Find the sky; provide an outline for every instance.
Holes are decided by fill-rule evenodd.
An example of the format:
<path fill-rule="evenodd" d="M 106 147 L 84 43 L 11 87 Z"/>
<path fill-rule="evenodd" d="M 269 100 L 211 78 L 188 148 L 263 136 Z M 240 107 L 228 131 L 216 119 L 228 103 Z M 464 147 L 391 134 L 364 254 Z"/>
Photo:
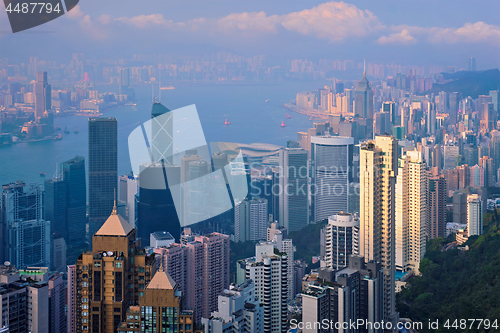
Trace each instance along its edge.
<path fill-rule="evenodd" d="M 5 11 L 0 10 L 0 57 L 8 57 L 21 62 L 34 55 L 46 60 L 68 60 L 72 53 L 81 52 L 92 58 L 130 58 L 133 53 L 145 54 L 154 53 L 195 56 L 208 52 L 229 51 L 245 56 L 263 55 L 278 62 L 289 59 L 351 59 L 372 62 L 420 65 L 436 64 L 446 66 L 466 67 L 468 57 L 476 57 L 478 69 L 500 68 L 500 1 L 460 1 L 442 0 L 396 1 L 392 0 L 341 2 L 293 0 L 241 1 L 211 0 L 197 1 L 141 0 L 81 0 L 77 7 L 62 17 L 28 31 L 12 34 Z"/>

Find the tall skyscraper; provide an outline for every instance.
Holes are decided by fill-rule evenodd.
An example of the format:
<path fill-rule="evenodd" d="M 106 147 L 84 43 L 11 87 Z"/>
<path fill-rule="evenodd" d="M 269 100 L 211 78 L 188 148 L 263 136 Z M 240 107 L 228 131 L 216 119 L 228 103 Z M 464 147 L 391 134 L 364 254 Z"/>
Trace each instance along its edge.
<path fill-rule="evenodd" d="M 95 234 L 100 228 L 109 216 L 112 210 L 118 183 L 117 162 L 117 119 L 110 117 L 108 118 L 89 118 L 89 154 L 88 158 L 89 172 L 89 237 Z"/>
<path fill-rule="evenodd" d="M 194 314 L 197 322 L 203 317 L 208 318 L 212 312 L 217 310 L 217 299 L 221 292 L 229 286 L 229 236 L 218 233 L 212 233 L 204 236 L 195 236 L 193 241 L 183 244 L 174 243 L 166 247 L 155 248 L 153 251 L 159 256 L 164 268 L 169 275 L 179 283 L 179 289 L 184 293 L 185 297 L 184 301 L 187 308 L 194 310 Z"/>
<path fill-rule="evenodd" d="M 328 223 L 323 230 L 325 241 L 324 259 L 325 267 L 338 270 L 348 266 L 348 260 L 350 255 L 359 253 L 359 217 L 349 213 L 339 212 L 339 214 L 328 217 Z"/>
<path fill-rule="evenodd" d="M 76 315 L 75 317 L 76 311 L 76 269 L 76 265 L 67 265 L 67 286 L 66 291 L 67 313 L 67 327 L 68 333 L 72 333 L 76 331 L 75 323 Z"/>
<path fill-rule="evenodd" d="M 397 126 L 398 122 L 397 121 L 398 116 L 397 111 L 396 104 L 393 102 L 387 101 L 382 104 L 382 111 L 388 113 L 390 116 L 390 122 L 392 126 Z"/>
<path fill-rule="evenodd" d="M 81 252 L 83 244 L 86 240 L 81 237 L 85 234 L 87 221 L 86 212 L 86 186 L 85 163 L 84 158 L 80 156 L 75 157 L 62 163 L 57 177 L 45 181 L 45 219 L 51 223 L 52 231 L 53 234 L 60 233 L 68 246 L 68 252 L 70 260 L 74 261 L 79 254 L 77 250 Z"/>
<path fill-rule="evenodd" d="M 47 77 L 47 72 L 37 72 L 37 80 L 35 83 L 35 119 L 42 118 L 45 111 L 51 109 L 51 85 L 48 84 Z"/>
<path fill-rule="evenodd" d="M 49 304 L 49 332 L 60 333 L 67 333 L 67 326 L 65 302 L 65 290 L 66 292 L 65 284 L 62 273 L 57 273 L 50 276 L 48 280 Z"/>
<path fill-rule="evenodd" d="M 312 173 L 311 188 L 311 203 L 314 223 L 325 220 L 330 216 L 337 214 L 341 211 L 347 212 L 349 208 L 349 185 L 353 180 L 353 155 L 354 139 L 350 137 L 315 136 L 311 138 L 311 169 Z"/>
<path fill-rule="evenodd" d="M 262 243 L 256 245 L 256 257 L 246 260 L 246 280 L 251 279 L 255 284 L 255 294 L 264 306 L 264 333 L 280 333 L 286 331 L 287 323 L 287 306 L 288 284 L 287 273 L 288 275 L 288 259 L 286 253 L 274 250 L 274 245 L 270 243 Z"/>
<path fill-rule="evenodd" d="M 364 257 L 368 261 L 373 260 L 381 263 L 384 273 L 384 320 L 394 322 L 397 318 L 395 307 L 395 221 L 395 187 L 398 168 L 398 142 L 393 136 L 377 136 L 374 141 L 370 141 L 362 145 L 360 149 L 360 228 L 359 255 Z"/>
<path fill-rule="evenodd" d="M 489 96 L 491 96 L 491 100 L 493 104 L 493 109 L 494 107 L 495 114 L 498 114 L 499 102 L 500 102 L 499 95 L 499 90 L 493 90 L 489 92 Z"/>
<path fill-rule="evenodd" d="M 427 121 L 426 119 L 427 132 L 430 136 L 435 135 L 436 129 L 436 108 L 435 103 L 431 102 L 427 102 Z"/>
<path fill-rule="evenodd" d="M 255 197 L 251 200 L 245 199 L 235 207 L 235 242 L 242 242 L 251 240 L 253 241 L 262 240 L 267 238 L 267 225 L 268 219 L 267 208 L 268 200 L 257 197 Z"/>
<path fill-rule="evenodd" d="M 180 167 L 178 166 L 156 162 L 148 164 L 142 165 L 139 180 L 139 197 L 137 205 L 137 221 L 138 235 L 142 240 L 142 245 L 149 245 L 149 235 L 154 232 L 159 231 L 168 231 L 178 242 L 180 238 L 181 228 L 171 191 L 165 181 L 165 175 L 170 182 L 180 179 Z"/>
<path fill-rule="evenodd" d="M 446 191 L 446 181 L 443 175 L 433 176 L 428 178 L 428 197 L 429 217 L 429 221 L 427 234 L 427 238 L 431 239 L 439 237 L 445 237 L 446 227 L 446 200 L 447 196 Z"/>
<path fill-rule="evenodd" d="M 457 119 L 459 107 L 460 98 L 459 97 L 459 93 L 457 92 L 453 92 L 449 94 L 449 123 L 451 124 L 455 124 L 457 123 Z"/>
<path fill-rule="evenodd" d="M 418 275 L 419 270 L 419 265 L 425 254 L 426 232 L 428 221 L 427 198 L 427 176 L 426 165 L 420 152 L 416 151 L 408 151 L 405 156 L 399 159 L 399 168 L 397 177 L 396 192 L 396 268 L 404 272 L 412 270 Z"/>
<path fill-rule="evenodd" d="M 482 201 L 479 195 L 475 194 L 472 194 L 467 197 L 467 226 L 468 236 L 479 235 L 483 234 L 483 216 Z"/>
<path fill-rule="evenodd" d="M 9 261 L 20 270 L 29 266 L 39 266 L 50 267 L 51 254 L 50 237 L 50 222 L 44 219 L 44 195 L 43 186 L 36 184 L 31 184 L 29 188 L 25 191 L 25 183 L 20 180 L 14 183 L 2 185 L 3 193 L 2 191 L 0 203 L 1 239 L 2 261 Z"/>
<path fill-rule="evenodd" d="M 392 129 L 390 121 L 390 114 L 385 112 L 378 112 L 374 114 L 374 129 L 373 131 L 374 135 L 382 135 L 392 133 Z"/>
<path fill-rule="evenodd" d="M 147 255 L 138 245 L 136 241 L 136 230 L 126 222 L 124 218 L 117 214 L 115 205 L 109 217 L 93 237 L 92 250 L 81 254 L 76 263 L 74 278 L 75 302 L 75 332 L 80 333 L 86 332 L 91 333 L 114 333 L 122 321 L 126 320 L 126 311 L 129 305 L 139 304 L 139 296 L 144 290 L 154 271 L 154 256 Z"/>
<path fill-rule="evenodd" d="M 308 162 L 308 150 L 297 148 L 284 148 L 279 151 L 279 220 L 280 226 L 284 226 L 289 232 L 296 231 L 301 229 L 309 224 L 308 182 L 309 173 Z"/>
<path fill-rule="evenodd" d="M 361 118 L 369 119 L 373 119 L 373 92 L 370 84 L 366 77 L 366 72 L 364 69 L 363 73 L 363 77 L 357 84 L 354 92 L 355 100 L 354 99 L 355 107 L 355 115 Z"/>
<path fill-rule="evenodd" d="M 468 63 L 468 71 L 476 71 L 476 58 L 472 57 L 470 57 Z"/>

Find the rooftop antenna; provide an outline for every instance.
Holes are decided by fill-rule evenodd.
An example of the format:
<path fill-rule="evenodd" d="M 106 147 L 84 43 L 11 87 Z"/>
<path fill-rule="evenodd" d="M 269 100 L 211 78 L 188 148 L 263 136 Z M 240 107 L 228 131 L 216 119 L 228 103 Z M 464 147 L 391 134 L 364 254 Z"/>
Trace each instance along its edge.
<path fill-rule="evenodd" d="M 116 187 L 114 190 L 114 205 L 112 213 L 112 215 L 117 215 L 116 197 Z"/>
<path fill-rule="evenodd" d="M 161 66 L 160 64 L 159 75 L 159 96 L 158 98 L 160 104 L 161 102 Z"/>
<path fill-rule="evenodd" d="M 366 76 L 366 62 L 364 58 L 364 65 L 363 76 Z"/>

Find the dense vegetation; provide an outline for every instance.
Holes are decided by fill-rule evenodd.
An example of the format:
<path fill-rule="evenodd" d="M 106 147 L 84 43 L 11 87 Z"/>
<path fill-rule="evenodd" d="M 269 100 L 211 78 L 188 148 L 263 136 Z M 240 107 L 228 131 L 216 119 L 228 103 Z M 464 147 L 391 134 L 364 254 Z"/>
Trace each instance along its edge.
<path fill-rule="evenodd" d="M 488 95 L 490 90 L 497 90 L 500 85 L 500 74 L 498 69 L 491 69 L 491 70 L 471 72 L 466 71 L 462 71 L 454 73 L 443 73 L 443 77 L 452 81 L 442 84 L 435 84 L 432 89 L 426 92 L 426 94 L 433 93 L 437 95 L 440 91 L 453 92 L 459 92 L 465 97 L 470 96 L 477 99 L 479 95 Z"/>
<path fill-rule="evenodd" d="M 428 320 L 434 321 L 439 318 L 440 329 L 431 332 L 488 332 L 488 330 L 478 329 L 477 325 L 470 329 L 468 324 L 466 329 L 447 329 L 442 327 L 448 318 L 451 324 L 456 319 L 489 319 L 493 322 L 497 318 L 500 330 L 500 220 L 496 211 L 484 215 L 485 233 L 480 236 L 471 237 L 466 244 L 470 248 L 467 252 L 456 249 L 441 252 L 444 245 L 451 240 L 442 238 L 433 239 L 428 242 L 426 254 L 420 265 L 421 276 L 412 278 L 406 287 L 397 296 L 397 309 L 402 317 L 407 317 L 415 321 L 423 322 L 425 330 Z M 491 328 L 490 332 L 499 331 Z"/>

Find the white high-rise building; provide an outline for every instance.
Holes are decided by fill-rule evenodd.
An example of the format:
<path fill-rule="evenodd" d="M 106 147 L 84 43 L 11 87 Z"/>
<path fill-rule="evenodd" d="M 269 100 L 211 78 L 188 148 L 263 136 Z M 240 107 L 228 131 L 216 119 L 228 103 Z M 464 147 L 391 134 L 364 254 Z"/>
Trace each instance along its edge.
<path fill-rule="evenodd" d="M 467 224 L 468 236 L 479 235 L 483 234 L 483 220 L 482 201 L 478 194 L 472 194 L 467 197 Z"/>
<path fill-rule="evenodd" d="M 348 260 L 350 255 L 358 253 L 359 249 L 358 236 L 359 238 L 359 220 L 358 216 L 349 213 L 339 212 L 341 213 L 329 217 L 328 222 L 324 229 L 325 245 L 325 255 L 323 259 L 322 266 L 336 270 L 344 268 L 348 266 Z"/>
<path fill-rule="evenodd" d="M 412 270 L 417 274 L 419 273 L 419 265 L 425 254 L 426 234 L 426 228 L 428 224 L 427 185 L 427 176 L 426 165 L 420 152 L 416 151 L 408 151 L 405 156 L 399 159 L 399 167 L 396 186 L 396 269 L 406 272 Z"/>
<path fill-rule="evenodd" d="M 287 276 L 288 272 L 288 259 L 286 253 L 275 250 L 275 245 L 272 243 L 262 243 L 256 245 L 256 256 L 246 260 L 246 280 L 251 279 L 255 285 L 255 295 L 264 306 L 264 327 L 263 332 L 268 333 L 281 333 L 286 331 L 287 323 L 287 304 L 288 282 Z"/>
<path fill-rule="evenodd" d="M 308 182 L 309 177 L 308 160 L 308 151 L 300 148 L 282 148 L 279 153 L 279 224 L 284 227 L 290 232 L 299 230 L 308 225 L 309 221 Z"/>
<path fill-rule="evenodd" d="M 376 136 L 374 140 L 362 144 L 360 148 L 360 228 L 359 253 L 368 262 L 372 260 L 380 262 L 384 271 L 384 321 L 390 321 L 396 326 L 397 315 L 395 308 L 395 238 L 395 187 L 398 168 L 398 141 L 392 136 Z"/>
<path fill-rule="evenodd" d="M 318 136 L 313 136 L 311 139 L 311 169 L 312 173 L 311 186 L 311 203 L 314 222 L 322 221 L 333 215 L 337 214 L 341 211 L 347 212 L 349 208 L 348 197 L 349 199 L 349 185 L 352 181 L 353 167 L 352 168 L 354 140 L 352 137 Z"/>
<path fill-rule="evenodd" d="M 268 200 L 261 198 L 255 197 L 251 200 L 245 199 L 235 207 L 235 242 L 243 242 L 252 240 L 253 241 L 263 240 L 267 238 L 267 225 L 268 219 L 267 210 Z"/>
<path fill-rule="evenodd" d="M 205 333 L 259 333 L 264 331 L 264 308 L 262 304 L 255 294 L 255 284 L 251 281 L 247 280 L 242 285 L 232 285 L 221 294 L 218 299 L 218 311 L 212 312 L 210 318 L 201 318 Z"/>

